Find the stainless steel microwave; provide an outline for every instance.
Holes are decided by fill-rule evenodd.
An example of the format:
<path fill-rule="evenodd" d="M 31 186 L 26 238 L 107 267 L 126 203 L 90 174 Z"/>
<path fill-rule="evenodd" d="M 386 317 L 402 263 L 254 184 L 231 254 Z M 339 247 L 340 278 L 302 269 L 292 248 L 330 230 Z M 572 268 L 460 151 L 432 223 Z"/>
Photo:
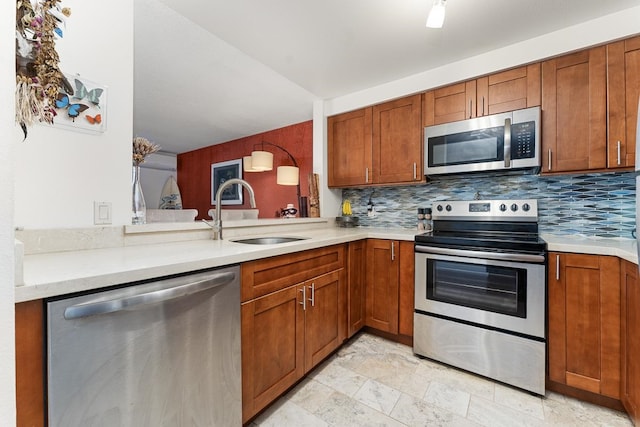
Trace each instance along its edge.
<path fill-rule="evenodd" d="M 540 106 L 520 110 L 427 127 L 424 130 L 424 170 L 426 175 L 461 173 L 495 170 L 511 170 L 529 168 L 538 171 L 541 164 L 540 121 L 541 113 Z"/>

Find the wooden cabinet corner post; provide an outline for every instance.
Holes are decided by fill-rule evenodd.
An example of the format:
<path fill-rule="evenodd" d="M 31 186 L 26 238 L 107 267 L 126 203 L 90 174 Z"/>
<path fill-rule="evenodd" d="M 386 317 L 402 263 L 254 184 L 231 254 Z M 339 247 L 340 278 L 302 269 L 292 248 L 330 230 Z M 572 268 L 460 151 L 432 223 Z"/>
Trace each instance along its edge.
<path fill-rule="evenodd" d="M 636 426 L 640 425 L 640 284 L 638 280 L 638 265 L 623 260 L 621 272 L 621 384 L 620 397 L 624 407 Z"/>
<path fill-rule="evenodd" d="M 45 355 L 46 344 L 44 330 L 44 308 L 42 299 L 15 304 L 15 336 L 16 366 L 16 396 L 17 426 L 39 427 L 45 425 L 45 394 L 44 377 L 46 360 Z"/>

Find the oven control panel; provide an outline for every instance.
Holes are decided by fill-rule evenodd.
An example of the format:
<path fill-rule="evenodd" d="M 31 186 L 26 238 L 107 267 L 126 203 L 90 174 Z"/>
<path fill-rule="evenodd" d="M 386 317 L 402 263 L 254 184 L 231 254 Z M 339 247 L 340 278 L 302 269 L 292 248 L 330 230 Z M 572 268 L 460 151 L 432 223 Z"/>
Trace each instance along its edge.
<path fill-rule="evenodd" d="M 519 199 L 517 200 L 484 200 L 462 201 L 444 201 L 434 202 L 433 219 L 458 220 L 480 220 L 484 221 L 491 220 L 526 221 L 537 221 L 538 215 L 537 199 Z"/>

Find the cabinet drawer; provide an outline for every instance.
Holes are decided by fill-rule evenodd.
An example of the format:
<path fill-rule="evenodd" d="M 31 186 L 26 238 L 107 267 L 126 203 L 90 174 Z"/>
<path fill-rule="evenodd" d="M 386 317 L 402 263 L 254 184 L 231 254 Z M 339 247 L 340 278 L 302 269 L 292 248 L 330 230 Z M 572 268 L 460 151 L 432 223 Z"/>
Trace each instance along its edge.
<path fill-rule="evenodd" d="M 345 249 L 343 244 L 311 250 L 254 261 L 242 264 L 241 269 L 242 275 L 241 298 L 243 302 L 277 291 L 291 285 L 303 282 L 312 278 L 344 267 L 345 259 Z"/>

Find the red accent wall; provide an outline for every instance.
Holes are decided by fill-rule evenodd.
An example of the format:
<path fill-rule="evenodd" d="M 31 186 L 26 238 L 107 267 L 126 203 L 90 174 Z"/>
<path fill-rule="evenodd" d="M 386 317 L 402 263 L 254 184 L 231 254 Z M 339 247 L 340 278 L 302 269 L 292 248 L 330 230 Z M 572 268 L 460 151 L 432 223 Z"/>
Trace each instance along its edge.
<path fill-rule="evenodd" d="M 251 154 L 255 147 L 260 150 L 259 144 L 263 141 L 279 145 L 289 151 L 297 161 L 300 168 L 301 196 L 309 196 L 308 176 L 312 171 L 312 120 L 262 133 L 184 153 L 177 156 L 177 179 L 181 194 L 184 209 L 198 209 L 198 219 L 208 219 L 208 210 L 215 207 L 211 202 L 211 164 L 224 161 L 238 159 Z M 243 172 L 242 176 L 254 189 L 260 218 L 274 218 L 279 210 L 291 202 L 297 207 L 296 186 L 284 186 L 276 184 L 276 166 L 292 166 L 293 164 L 286 153 L 272 146 L 265 146 L 264 150 L 274 153 L 274 167 L 272 171 L 253 173 Z M 243 190 L 243 205 L 223 205 L 224 209 L 250 209 L 247 191 Z"/>

